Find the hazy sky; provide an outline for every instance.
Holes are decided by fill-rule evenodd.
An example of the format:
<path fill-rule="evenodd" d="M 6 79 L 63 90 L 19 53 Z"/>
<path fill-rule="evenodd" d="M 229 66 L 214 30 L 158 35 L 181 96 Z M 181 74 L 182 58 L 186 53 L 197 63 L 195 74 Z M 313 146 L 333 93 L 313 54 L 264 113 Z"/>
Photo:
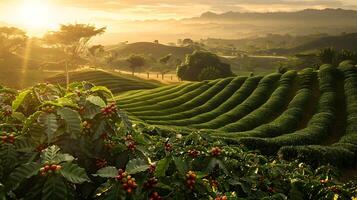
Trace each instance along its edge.
<path fill-rule="evenodd" d="M 47 29 L 57 27 L 59 23 L 76 22 L 83 22 L 106 26 L 110 29 L 110 24 L 124 19 L 128 20 L 163 19 L 176 19 L 197 16 L 206 11 L 222 12 L 233 11 L 252 12 L 281 11 L 291 11 L 309 8 L 323 9 L 324 8 L 336 8 L 357 9 L 357 0 L 0 0 L 0 22 L 4 22 L 10 24 L 19 26 L 30 32 L 30 34 L 41 34 Z"/>

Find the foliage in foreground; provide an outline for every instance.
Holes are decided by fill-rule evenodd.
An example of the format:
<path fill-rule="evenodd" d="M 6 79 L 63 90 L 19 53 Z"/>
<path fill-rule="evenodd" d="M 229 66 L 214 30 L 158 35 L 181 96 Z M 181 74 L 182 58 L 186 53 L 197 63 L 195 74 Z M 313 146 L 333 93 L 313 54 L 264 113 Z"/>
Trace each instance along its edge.
<path fill-rule="evenodd" d="M 338 183 L 336 170 L 329 166 L 322 166 L 314 170 L 302 163 L 285 161 L 266 157 L 238 146 L 228 146 L 218 140 L 214 140 L 208 135 L 201 133 L 193 133 L 187 136 L 175 135 L 168 137 L 160 137 L 159 131 L 132 125 L 123 112 L 117 109 L 115 104 L 109 101 L 112 97 L 111 92 L 105 88 L 87 83 L 76 83 L 65 89 L 58 86 L 41 84 L 19 93 L 3 87 L 0 92 L 0 128 L 1 132 L 0 151 L 0 199 L 154 199 L 282 199 L 349 199 L 357 194 L 357 190 L 355 182 Z"/>

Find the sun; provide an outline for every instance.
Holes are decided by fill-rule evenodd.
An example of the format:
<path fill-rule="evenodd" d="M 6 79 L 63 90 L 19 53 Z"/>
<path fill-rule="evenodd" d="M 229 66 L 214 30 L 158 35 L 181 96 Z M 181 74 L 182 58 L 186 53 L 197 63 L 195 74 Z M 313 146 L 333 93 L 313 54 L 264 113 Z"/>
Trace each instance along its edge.
<path fill-rule="evenodd" d="M 19 6 L 19 12 L 17 17 L 19 22 L 24 26 L 28 28 L 46 28 L 51 26 L 53 22 L 53 14 L 51 6 L 44 1 L 36 0 L 24 0 Z"/>

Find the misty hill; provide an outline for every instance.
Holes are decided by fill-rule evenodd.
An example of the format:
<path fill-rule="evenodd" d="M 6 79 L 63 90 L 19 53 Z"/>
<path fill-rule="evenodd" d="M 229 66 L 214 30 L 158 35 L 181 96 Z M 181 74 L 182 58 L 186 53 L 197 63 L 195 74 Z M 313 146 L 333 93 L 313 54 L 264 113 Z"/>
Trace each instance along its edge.
<path fill-rule="evenodd" d="M 188 47 L 181 47 L 171 46 L 160 44 L 148 42 L 136 42 L 138 43 L 125 44 L 118 47 L 112 48 L 111 50 L 115 52 L 120 56 L 125 57 L 132 55 L 132 54 L 149 55 L 157 59 L 161 57 L 165 56 L 168 54 L 172 54 L 174 58 L 175 57 L 180 59 L 184 58 L 186 54 L 191 54 L 194 50 Z"/>
<path fill-rule="evenodd" d="M 305 20 L 321 21 L 325 21 L 327 23 L 331 23 L 331 21 L 341 21 L 352 20 L 357 18 L 357 11 L 352 10 L 336 9 L 332 9 L 328 8 L 323 10 L 311 9 L 306 9 L 301 11 L 291 12 L 280 12 L 258 13 L 253 12 L 249 13 L 235 12 L 228 12 L 220 14 L 212 13 L 214 12 L 209 12 L 203 13 L 200 17 L 195 19 L 204 20 L 241 20 L 239 21 L 248 20 L 252 20 L 257 21 L 261 20 L 265 21 L 272 20 L 284 21 L 297 20 L 303 21 L 307 24 Z M 308 21 L 310 23 L 312 22 Z"/>
<path fill-rule="evenodd" d="M 328 36 L 327 34 L 320 34 L 304 35 L 298 36 L 287 34 L 283 35 L 277 34 L 269 34 L 259 37 L 253 37 L 241 39 L 228 39 L 210 38 L 200 41 L 212 50 L 217 49 L 221 50 L 228 48 L 248 52 L 253 52 L 270 49 L 288 49 L 296 47 L 311 41 L 317 40 L 316 39 Z"/>
<path fill-rule="evenodd" d="M 344 34 L 337 36 L 328 36 L 320 38 L 314 40 L 290 49 L 272 49 L 264 52 L 269 54 L 273 53 L 278 54 L 294 54 L 308 52 L 314 52 L 320 49 L 331 47 L 332 47 L 338 50 L 344 49 L 349 50 L 356 50 L 357 48 L 357 33 L 353 33 L 349 34 Z"/>
<path fill-rule="evenodd" d="M 320 10 L 309 9 L 305 10 L 292 12 L 251 13 L 231 12 L 218 14 L 210 12 L 204 13 L 198 17 L 179 20 L 157 20 L 135 21 L 120 21 L 117 26 L 119 30 L 126 30 L 126 33 L 114 33 L 103 36 L 102 41 L 111 41 L 115 42 L 122 41 L 128 41 L 132 42 L 139 41 L 152 41 L 158 39 L 162 42 L 170 42 L 177 41 L 177 39 L 189 37 L 195 40 L 210 38 L 239 39 L 251 37 L 263 36 L 269 34 L 281 34 L 304 35 L 318 34 L 325 33 L 331 35 L 337 35 L 343 32 L 352 33 L 357 31 L 357 11 L 340 9 L 328 9 Z"/>

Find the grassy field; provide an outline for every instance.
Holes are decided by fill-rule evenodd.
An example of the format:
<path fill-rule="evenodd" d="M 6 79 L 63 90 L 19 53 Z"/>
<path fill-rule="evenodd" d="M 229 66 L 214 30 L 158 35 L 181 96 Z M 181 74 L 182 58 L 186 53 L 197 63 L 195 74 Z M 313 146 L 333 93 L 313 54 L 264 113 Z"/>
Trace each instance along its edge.
<path fill-rule="evenodd" d="M 143 89 L 152 89 L 163 85 L 159 81 L 146 80 L 133 76 L 125 74 L 121 74 L 113 72 L 104 71 L 98 70 L 83 70 L 85 71 L 70 72 L 70 82 L 83 81 L 87 81 L 97 85 L 105 86 L 111 90 L 115 94 L 127 91 Z M 45 80 L 51 83 L 65 84 L 66 80 L 64 73 L 60 73 Z"/>
<path fill-rule="evenodd" d="M 224 138 L 228 142 L 236 144 L 242 144 L 252 149 L 258 149 L 267 154 L 278 154 L 287 159 L 299 159 L 314 164 L 318 164 L 330 162 L 339 165 L 349 166 L 355 163 L 357 155 L 357 125 L 356 121 L 357 113 L 357 68 L 353 67 L 337 68 L 325 66 L 318 71 L 307 69 L 300 71 L 289 71 L 285 74 L 273 73 L 265 76 L 239 77 L 192 83 L 186 83 L 161 87 L 151 90 L 142 90 L 135 93 L 124 93 L 116 97 L 119 107 L 127 112 L 132 119 L 138 122 L 157 126 L 163 128 L 170 128 L 183 133 L 199 129 L 203 132 L 208 132 L 214 137 Z"/>

